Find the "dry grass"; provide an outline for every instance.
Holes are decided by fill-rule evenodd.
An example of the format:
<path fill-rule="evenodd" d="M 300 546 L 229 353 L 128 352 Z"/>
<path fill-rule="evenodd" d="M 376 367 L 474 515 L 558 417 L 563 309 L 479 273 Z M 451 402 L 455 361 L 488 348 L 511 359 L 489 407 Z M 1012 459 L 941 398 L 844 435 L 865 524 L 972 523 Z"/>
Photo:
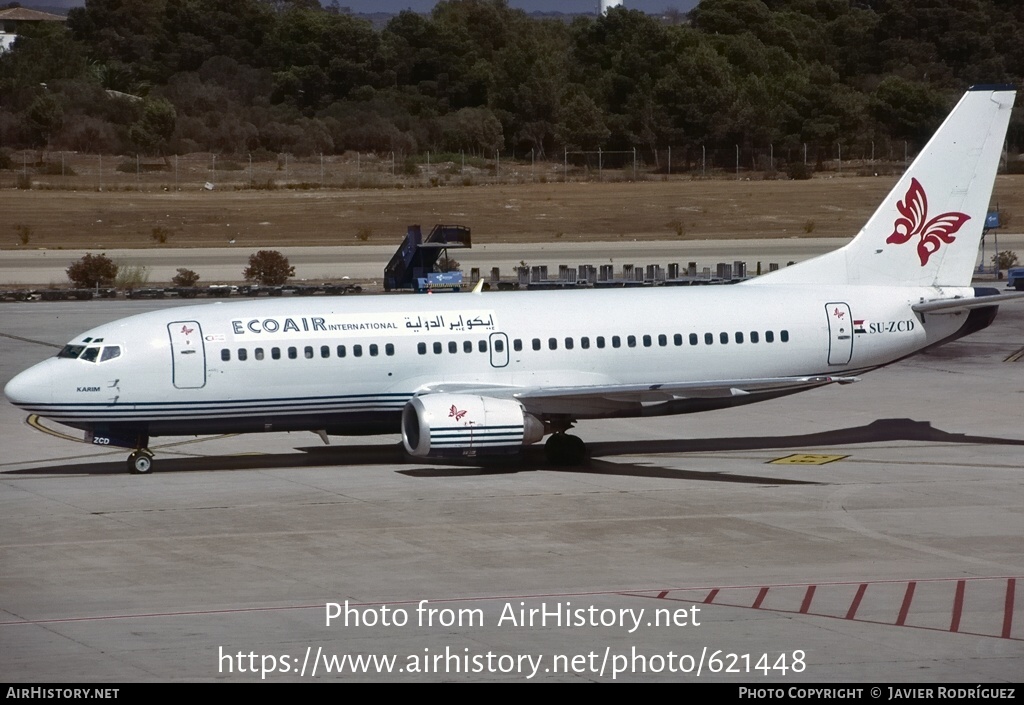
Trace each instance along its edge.
<path fill-rule="evenodd" d="M 843 177 L 796 181 L 672 180 L 631 183 L 534 183 L 440 188 L 370 189 L 111 192 L 3 189 L 5 220 L 31 228 L 31 247 L 93 249 L 158 246 L 151 235 L 159 228 L 174 233 L 174 247 L 223 246 L 232 240 L 244 246 L 268 247 L 399 242 L 409 224 L 420 223 L 427 231 L 435 222 L 471 226 L 475 243 L 560 240 L 567 241 L 635 239 L 640 240 L 854 236 L 895 181 L 894 177 Z M 1000 176 L 993 200 L 1005 210 L 1024 213 L 1024 176 Z M 19 247 L 12 232 L 0 248 Z M 669 229 L 665 223 L 685 223 L 685 228 Z M 814 222 L 813 234 L 807 231 L 806 223 Z M 371 231 L 373 238 L 359 237 Z"/>

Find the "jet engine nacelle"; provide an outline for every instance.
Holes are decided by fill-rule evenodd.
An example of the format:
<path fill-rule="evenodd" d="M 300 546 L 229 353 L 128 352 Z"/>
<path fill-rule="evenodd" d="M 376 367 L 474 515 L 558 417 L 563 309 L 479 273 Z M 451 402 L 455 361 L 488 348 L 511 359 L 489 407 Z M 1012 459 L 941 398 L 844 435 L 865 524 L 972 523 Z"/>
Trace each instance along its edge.
<path fill-rule="evenodd" d="M 526 412 L 518 401 L 459 394 L 429 394 L 411 399 L 404 408 L 402 418 L 402 434 L 404 446 L 410 454 L 420 457 L 451 457 L 514 453 L 544 437 L 543 423 Z"/>

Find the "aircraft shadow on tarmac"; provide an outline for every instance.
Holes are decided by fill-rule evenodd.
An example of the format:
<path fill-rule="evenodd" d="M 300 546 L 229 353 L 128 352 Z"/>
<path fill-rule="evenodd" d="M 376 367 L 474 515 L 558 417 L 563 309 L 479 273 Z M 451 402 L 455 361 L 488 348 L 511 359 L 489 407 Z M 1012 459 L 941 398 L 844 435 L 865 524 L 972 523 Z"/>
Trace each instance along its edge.
<path fill-rule="evenodd" d="M 293 453 L 206 456 L 186 455 L 169 447 L 162 452 L 157 445 L 158 473 L 274 469 L 333 466 L 344 467 L 365 466 L 408 467 L 394 471 L 412 478 L 461 477 L 543 470 L 574 473 L 774 485 L 819 483 L 774 477 L 671 468 L 648 464 L 603 460 L 614 457 L 821 447 L 897 441 L 993 445 L 1024 445 L 1024 439 L 1007 439 L 946 432 L 933 427 L 930 422 L 907 419 L 881 419 L 863 426 L 799 435 L 598 442 L 588 444 L 589 456 L 584 464 L 573 467 L 555 466 L 545 460 L 543 446 L 528 447 L 522 455 L 464 461 L 460 460 L 424 467 L 422 461 L 407 455 L 401 445 L 323 446 L 300 447 Z M 54 458 L 47 467 L 4 471 L 0 475 L 104 475 L 125 473 L 124 460 L 87 462 L 75 457 Z"/>

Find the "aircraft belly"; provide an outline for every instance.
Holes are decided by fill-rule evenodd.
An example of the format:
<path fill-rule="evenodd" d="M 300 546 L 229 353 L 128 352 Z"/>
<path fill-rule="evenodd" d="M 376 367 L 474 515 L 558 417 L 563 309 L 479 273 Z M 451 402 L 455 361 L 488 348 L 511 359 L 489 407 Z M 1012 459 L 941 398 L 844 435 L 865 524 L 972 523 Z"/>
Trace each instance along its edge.
<path fill-rule="evenodd" d="M 195 435 L 323 430 L 332 435 L 371 435 L 391 433 L 398 433 L 402 410 L 397 411 L 351 412 L 284 415 L 230 416 L 208 419 L 181 418 L 156 420 L 148 423 L 149 434 L 153 436 L 180 435 Z"/>

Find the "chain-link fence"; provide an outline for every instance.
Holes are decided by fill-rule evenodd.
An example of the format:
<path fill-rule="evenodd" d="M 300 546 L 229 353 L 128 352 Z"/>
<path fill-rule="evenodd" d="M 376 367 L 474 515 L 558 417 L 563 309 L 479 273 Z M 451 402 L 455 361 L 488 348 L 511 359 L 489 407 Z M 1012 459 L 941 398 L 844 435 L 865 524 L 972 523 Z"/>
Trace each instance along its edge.
<path fill-rule="evenodd" d="M 888 141 L 846 147 L 838 142 L 827 148 L 813 145 L 716 148 L 695 145 L 654 149 L 569 151 L 541 160 L 531 153 L 487 158 L 462 153 L 407 155 L 396 153 L 350 153 L 299 158 L 284 153 L 271 160 L 198 153 L 163 158 L 98 155 L 61 151 L 24 150 L 12 153 L 8 168 L 0 170 L 0 188 L 34 188 L 68 190 L 100 190 L 295 189 L 341 189 L 560 182 L 565 181 L 635 181 L 670 177 L 763 179 L 784 178 L 808 178 L 817 172 L 833 175 L 875 175 L 901 173 L 915 156 L 915 147 L 909 143 Z M 1021 165 L 1018 155 L 1003 155 L 1000 170 Z"/>

